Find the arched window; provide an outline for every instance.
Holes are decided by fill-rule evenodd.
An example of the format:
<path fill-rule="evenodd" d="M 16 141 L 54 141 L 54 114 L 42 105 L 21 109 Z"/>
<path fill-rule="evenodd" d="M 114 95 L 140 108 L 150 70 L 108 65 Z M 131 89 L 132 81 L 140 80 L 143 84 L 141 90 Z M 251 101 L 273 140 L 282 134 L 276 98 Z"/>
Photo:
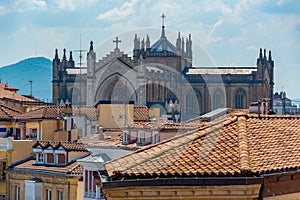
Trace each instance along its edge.
<path fill-rule="evenodd" d="M 221 89 L 216 89 L 213 95 L 213 103 L 212 110 L 219 109 L 217 108 L 222 108 L 226 106 L 224 100 L 224 94 Z"/>
<path fill-rule="evenodd" d="M 125 89 L 123 88 L 117 87 L 119 88 L 115 88 L 113 91 L 111 98 L 111 100 L 116 101 L 124 101 L 125 99 Z"/>
<path fill-rule="evenodd" d="M 246 108 L 246 93 L 244 89 L 240 88 L 236 90 L 235 97 L 235 108 L 238 109 L 242 109 Z"/>
<path fill-rule="evenodd" d="M 191 115 L 200 114 L 201 106 L 201 95 L 200 91 L 191 89 L 186 93 L 185 101 L 186 103 L 186 113 L 187 115 Z"/>

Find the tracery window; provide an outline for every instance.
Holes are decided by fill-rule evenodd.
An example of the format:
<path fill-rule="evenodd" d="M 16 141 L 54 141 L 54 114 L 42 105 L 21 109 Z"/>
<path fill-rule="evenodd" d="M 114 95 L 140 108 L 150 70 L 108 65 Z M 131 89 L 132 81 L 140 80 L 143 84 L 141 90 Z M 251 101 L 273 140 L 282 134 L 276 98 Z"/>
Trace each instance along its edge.
<path fill-rule="evenodd" d="M 196 114 L 200 114 L 201 102 L 201 95 L 200 91 L 192 89 L 191 89 L 187 92 L 186 97 L 186 114 L 191 115 Z"/>
<path fill-rule="evenodd" d="M 221 89 L 217 88 L 219 89 L 216 89 L 213 95 L 213 104 L 212 109 L 214 110 L 220 108 L 222 108 L 226 106 L 224 102 L 224 94 Z"/>
<path fill-rule="evenodd" d="M 246 93 L 244 89 L 240 88 L 236 91 L 235 96 L 235 107 L 238 109 L 244 109 L 246 106 Z"/>

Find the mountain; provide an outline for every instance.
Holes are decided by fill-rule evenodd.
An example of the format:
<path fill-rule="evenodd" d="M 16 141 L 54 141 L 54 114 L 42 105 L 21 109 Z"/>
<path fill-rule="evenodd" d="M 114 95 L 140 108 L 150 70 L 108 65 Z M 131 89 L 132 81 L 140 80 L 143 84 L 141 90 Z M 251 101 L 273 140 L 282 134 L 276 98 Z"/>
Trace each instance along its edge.
<path fill-rule="evenodd" d="M 44 57 L 34 57 L 32 58 L 28 58 L 21 61 L 12 65 L 4 66 L 0 68 L 0 77 L 2 83 L 6 83 L 11 86 L 19 89 L 18 93 L 24 95 L 29 95 L 31 89 L 29 80 L 32 80 L 32 90 L 33 96 L 39 99 L 47 102 L 51 102 L 52 94 L 52 83 L 51 85 L 52 77 L 52 61 Z"/>

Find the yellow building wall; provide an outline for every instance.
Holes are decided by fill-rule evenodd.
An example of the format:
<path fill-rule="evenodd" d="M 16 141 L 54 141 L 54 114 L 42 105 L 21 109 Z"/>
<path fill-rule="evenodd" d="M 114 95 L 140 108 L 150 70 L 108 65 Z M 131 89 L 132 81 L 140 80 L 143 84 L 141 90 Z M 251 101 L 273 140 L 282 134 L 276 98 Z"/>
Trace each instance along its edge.
<path fill-rule="evenodd" d="M 53 132 L 53 139 L 51 140 L 56 141 L 68 141 L 69 134 L 68 131 L 57 131 Z M 71 132 L 71 141 L 75 141 L 78 140 L 78 129 L 72 129 Z"/>
<path fill-rule="evenodd" d="M 36 128 L 37 130 L 39 126 L 38 122 L 26 122 L 26 128 L 32 128 L 30 129 Z"/>
<path fill-rule="evenodd" d="M 133 123 L 133 113 L 134 105 L 132 104 L 98 104 L 97 107 L 97 112 L 99 115 L 99 123 L 103 128 L 104 129 L 116 129 L 120 128 L 125 125 Z"/>
<path fill-rule="evenodd" d="M 82 199 L 82 194 L 79 198 L 80 191 L 77 190 L 82 190 L 82 186 L 78 185 L 78 184 L 80 177 L 72 177 L 68 178 L 64 176 L 52 175 L 45 175 L 37 173 L 24 173 L 12 172 L 8 172 L 8 176 L 9 178 L 8 182 L 9 186 L 9 190 L 7 193 L 7 198 L 10 199 L 15 199 L 15 185 L 21 186 L 20 187 L 20 200 L 26 200 L 24 199 L 25 193 L 25 185 L 24 181 L 27 180 L 31 180 L 35 178 L 38 178 L 42 180 L 42 200 L 46 200 L 46 190 L 49 189 L 52 191 L 52 199 L 57 199 L 57 190 L 61 190 L 63 193 L 63 199 L 69 199 L 73 200 Z"/>
<path fill-rule="evenodd" d="M 282 199 L 291 200 L 300 200 L 300 193 L 291 193 L 293 194 L 289 194 L 274 196 L 268 197 L 264 197 L 264 200 L 284 200 Z"/>
<path fill-rule="evenodd" d="M 24 159 L 30 157 L 32 154 L 32 147 L 36 142 L 37 141 L 27 140 L 13 140 L 13 151 L 11 152 L 12 156 L 11 155 L 11 160 L 10 164 Z"/>
<path fill-rule="evenodd" d="M 57 131 L 57 120 L 43 120 L 41 123 L 42 131 L 41 136 L 41 140 L 46 140 L 53 141 L 54 139 L 54 132 Z M 59 122 L 60 124 L 63 122 Z"/>
<path fill-rule="evenodd" d="M 8 167 L 15 162 L 22 160 L 31 156 L 32 150 L 32 146 L 35 142 L 36 141 L 26 140 L 12 140 L 12 150 L 0 150 L 0 159 L 4 159 L 4 160 L 6 163 L 6 168 Z M 0 195 L 5 195 L 6 193 L 6 181 L 5 180 L 1 180 L 0 183 Z M 9 138 L 6 138 L 2 140 L 8 140 Z"/>
<path fill-rule="evenodd" d="M 154 117 L 158 120 L 156 121 L 160 121 L 160 108 L 150 108 L 149 111 L 149 117 Z"/>

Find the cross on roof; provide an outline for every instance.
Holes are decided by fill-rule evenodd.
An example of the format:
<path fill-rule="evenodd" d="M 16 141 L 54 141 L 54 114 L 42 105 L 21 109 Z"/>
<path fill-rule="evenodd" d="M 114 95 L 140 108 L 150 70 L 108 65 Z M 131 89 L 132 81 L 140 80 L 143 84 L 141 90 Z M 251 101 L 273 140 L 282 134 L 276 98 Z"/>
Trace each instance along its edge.
<path fill-rule="evenodd" d="M 118 49 L 118 43 L 120 42 L 121 44 L 121 40 L 118 39 L 118 37 L 115 38 L 117 39 L 112 41 L 115 43 L 116 43 L 116 49 Z"/>
<path fill-rule="evenodd" d="M 162 26 L 164 26 L 164 20 L 166 17 L 166 16 L 163 12 L 161 16 L 162 20 Z"/>

